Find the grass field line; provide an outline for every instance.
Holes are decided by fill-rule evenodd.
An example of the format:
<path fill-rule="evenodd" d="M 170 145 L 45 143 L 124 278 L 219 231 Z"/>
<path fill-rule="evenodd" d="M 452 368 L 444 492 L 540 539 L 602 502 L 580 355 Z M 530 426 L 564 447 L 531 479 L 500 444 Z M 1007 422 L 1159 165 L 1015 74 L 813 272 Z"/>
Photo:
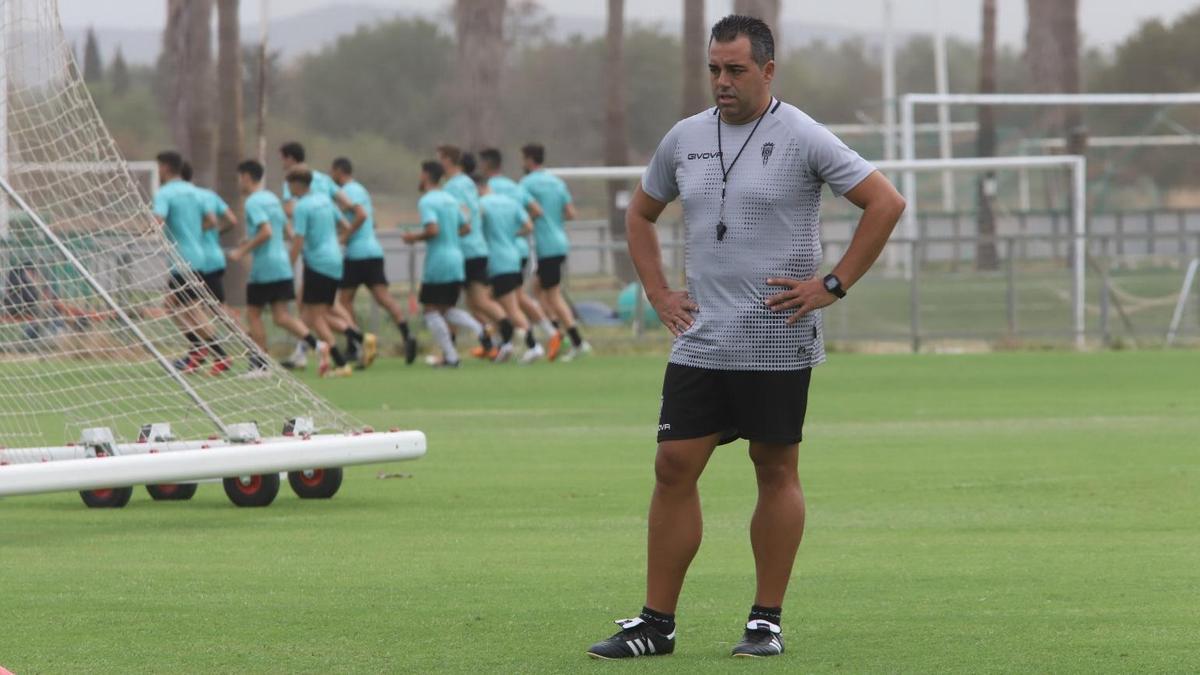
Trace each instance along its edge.
<path fill-rule="evenodd" d="M 1156 415 L 1082 415 L 1078 416 L 1061 416 L 1041 418 L 1031 417 L 1011 417 L 946 420 L 891 420 L 875 421 L 867 419 L 848 421 L 813 421 L 812 428 L 816 430 L 828 430 L 836 432 L 869 428 L 875 431 L 886 431 L 983 430 L 994 431 L 999 430 L 1023 432 L 1036 429 L 1073 429 L 1082 424 L 1091 426 L 1125 427 L 1167 423 L 1195 423 L 1182 416 Z"/>

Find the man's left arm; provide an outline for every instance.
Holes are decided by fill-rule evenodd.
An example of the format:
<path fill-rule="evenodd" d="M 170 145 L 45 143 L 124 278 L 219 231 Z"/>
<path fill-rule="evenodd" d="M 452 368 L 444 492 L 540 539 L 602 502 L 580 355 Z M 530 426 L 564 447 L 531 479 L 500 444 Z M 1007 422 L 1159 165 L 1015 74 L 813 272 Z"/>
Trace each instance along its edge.
<path fill-rule="evenodd" d="M 843 289 L 849 289 L 865 274 L 878 258 L 906 206 L 905 200 L 882 173 L 875 171 L 844 194 L 848 200 L 863 210 L 857 229 L 845 254 L 833 270 Z M 766 304 L 771 310 L 777 312 L 793 311 L 787 323 L 795 323 L 808 313 L 832 304 L 838 298 L 825 288 L 822 275 L 805 280 L 769 278 L 767 284 L 786 288 L 781 292 L 766 299 Z"/>

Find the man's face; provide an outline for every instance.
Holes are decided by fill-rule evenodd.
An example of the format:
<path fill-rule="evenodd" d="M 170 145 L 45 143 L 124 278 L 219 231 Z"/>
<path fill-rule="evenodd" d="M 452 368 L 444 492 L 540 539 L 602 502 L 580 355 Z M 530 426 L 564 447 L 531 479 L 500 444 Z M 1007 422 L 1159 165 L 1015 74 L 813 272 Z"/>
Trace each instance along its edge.
<path fill-rule="evenodd" d="M 530 157 L 524 155 L 522 159 L 523 170 L 527 174 L 534 170 L 537 167 Z"/>
<path fill-rule="evenodd" d="M 344 185 L 348 180 L 348 175 L 335 168 L 330 170 L 330 177 L 334 180 L 336 184 L 340 185 Z"/>
<path fill-rule="evenodd" d="M 309 192 L 310 186 L 298 181 L 289 181 L 289 191 L 296 197 L 301 197 L 305 195 Z"/>
<path fill-rule="evenodd" d="M 164 183 L 173 178 L 174 176 L 166 164 L 162 163 L 158 163 L 158 174 L 160 183 Z"/>
<path fill-rule="evenodd" d="M 300 163 L 288 155 L 281 155 L 281 164 L 285 171 L 288 171 Z"/>
<path fill-rule="evenodd" d="M 725 120 L 741 122 L 753 116 L 765 103 L 769 96 L 770 83 L 774 73 L 774 61 L 769 61 L 763 66 L 759 66 L 753 59 L 750 39 L 744 35 L 739 35 L 735 40 L 723 43 L 712 39 L 709 49 L 710 81 L 715 102 Z"/>
<path fill-rule="evenodd" d="M 253 193 L 256 186 L 256 183 L 248 173 L 238 173 L 239 185 L 239 189 L 243 195 L 248 195 Z"/>
<path fill-rule="evenodd" d="M 439 162 L 447 173 L 451 172 L 455 167 L 454 162 L 450 161 L 447 156 L 439 153 L 437 157 Z"/>

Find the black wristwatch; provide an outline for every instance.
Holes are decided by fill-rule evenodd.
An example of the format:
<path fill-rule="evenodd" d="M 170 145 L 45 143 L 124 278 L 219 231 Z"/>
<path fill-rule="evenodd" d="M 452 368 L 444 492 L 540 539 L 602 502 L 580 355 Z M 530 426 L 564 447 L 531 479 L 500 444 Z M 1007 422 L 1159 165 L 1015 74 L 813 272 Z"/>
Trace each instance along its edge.
<path fill-rule="evenodd" d="M 834 274 L 829 274 L 823 278 L 824 287 L 827 291 L 840 299 L 845 298 L 846 294 L 841 282 Z"/>

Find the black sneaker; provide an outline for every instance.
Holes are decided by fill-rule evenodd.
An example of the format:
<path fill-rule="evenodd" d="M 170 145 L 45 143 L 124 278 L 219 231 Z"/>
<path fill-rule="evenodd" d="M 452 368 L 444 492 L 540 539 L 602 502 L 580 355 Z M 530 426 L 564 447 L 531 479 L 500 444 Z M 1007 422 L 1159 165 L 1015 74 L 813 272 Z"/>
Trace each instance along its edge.
<path fill-rule="evenodd" d="M 590 658 L 609 660 L 614 659 L 671 654 L 675 646 L 675 633 L 665 636 L 640 618 L 614 621 L 623 629 L 606 640 L 596 643 L 588 649 L 587 654 Z"/>
<path fill-rule="evenodd" d="M 418 354 L 418 344 L 416 339 L 411 337 L 405 341 L 404 350 L 405 348 L 405 361 L 406 365 L 412 365 Z"/>
<path fill-rule="evenodd" d="M 780 627 L 770 622 L 763 620 L 749 621 L 742 639 L 732 650 L 732 656 L 739 657 L 764 657 L 780 655 L 784 652 L 784 645 Z"/>

